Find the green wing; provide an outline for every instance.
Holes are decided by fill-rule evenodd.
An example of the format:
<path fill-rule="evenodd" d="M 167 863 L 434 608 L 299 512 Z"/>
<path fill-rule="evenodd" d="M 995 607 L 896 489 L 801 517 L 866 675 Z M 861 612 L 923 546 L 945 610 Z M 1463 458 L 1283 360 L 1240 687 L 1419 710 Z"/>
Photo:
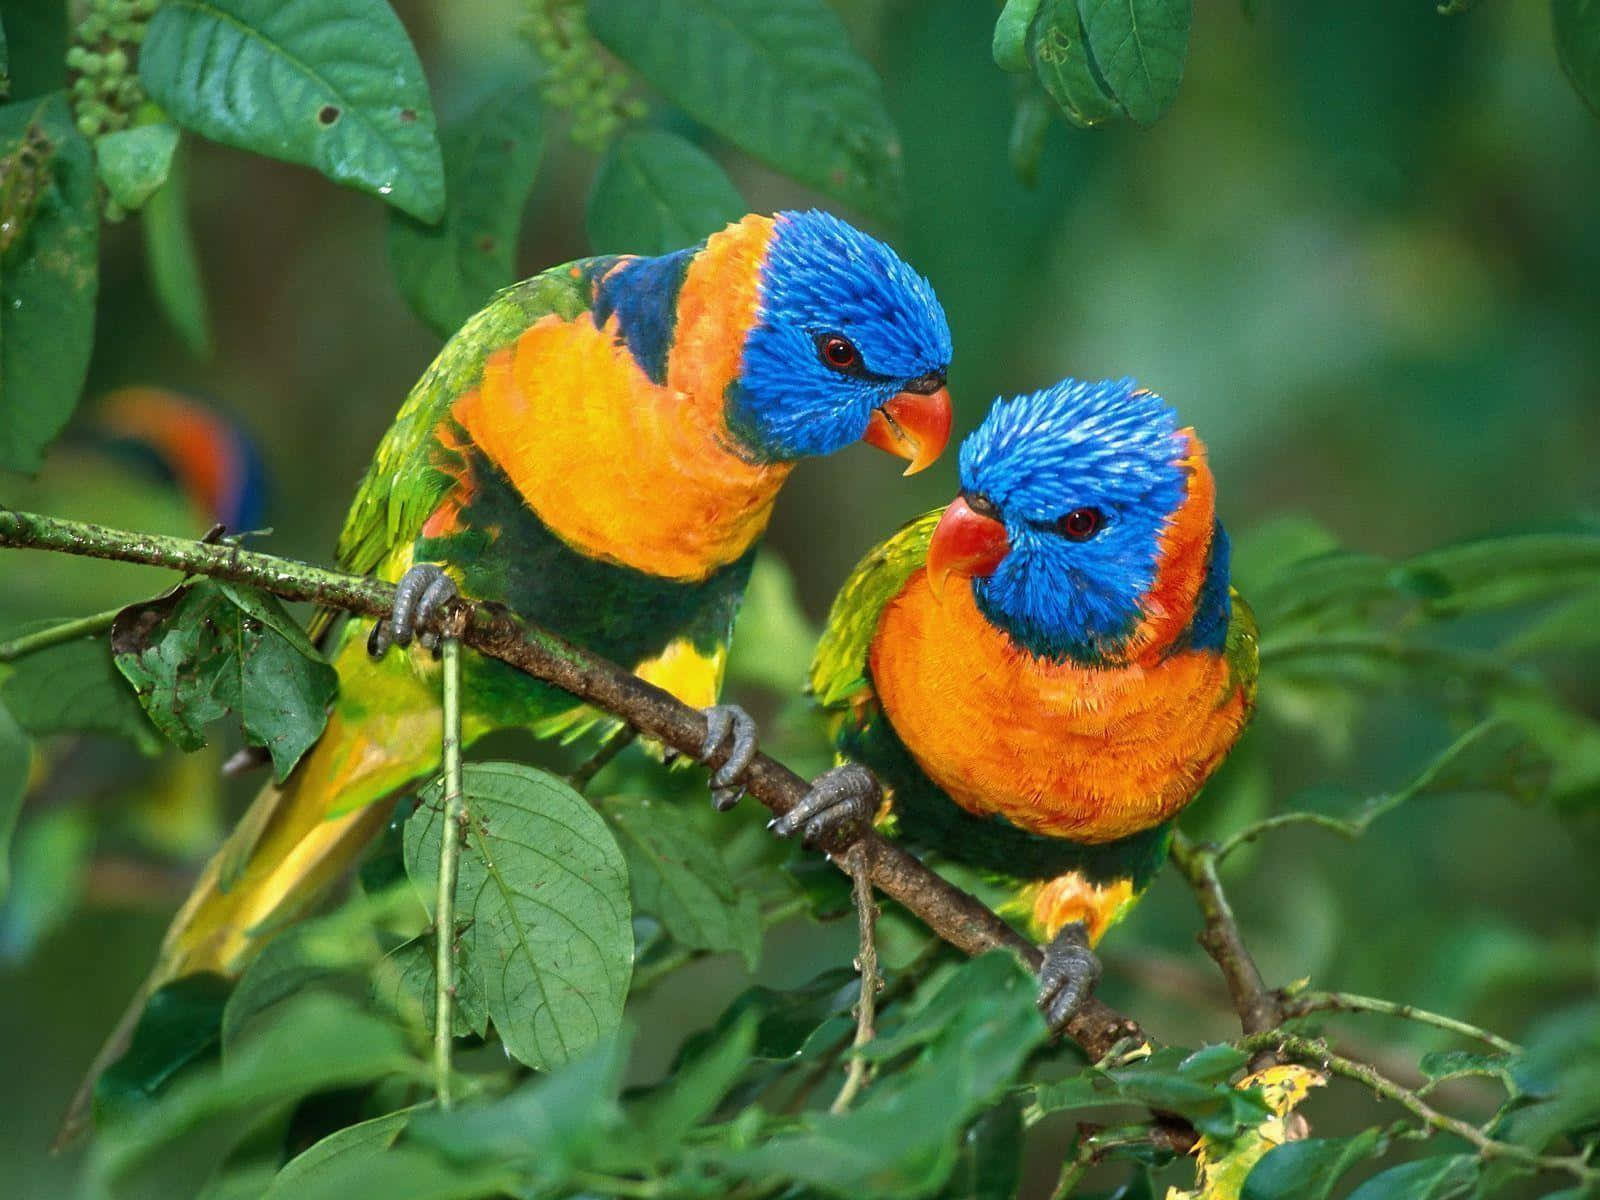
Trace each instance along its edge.
<path fill-rule="evenodd" d="M 1233 685 L 1243 692 L 1247 708 L 1253 710 L 1255 706 L 1259 673 L 1259 639 L 1257 623 L 1251 608 L 1235 588 L 1230 587 L 1231 616 L 1225 640 L 1224 655 L 1229 665 Z"/>
<path fill-rule="evenodd" d="M 812 662 L 809 687 L 820 705 L 827 708 L 839 707 L 869 684 L 866 677 L 869 648 L 884 607 L 896 596 L 913 573 L 923 566 L 934 528 L 943 512 L 940 508 L 918 516 L 868 553 L 853 571 L 835 599 Z"/>
<path fill-rule="evenodd" d="M 588 261 L 555 267 L 500 292 L 450 339 L 408 396 L 376 452 L 359 487 L 338 542 L 338 561 L 348 570 L 362 575 L 376 570 L 393 549 L 413 542 L 450 485 L 450 478 L 430 465 L 436 429 L 457 398 L 478 384 L 487 358 L 544 316 L 555 314 L 569 321 L 589 308 Z"/>

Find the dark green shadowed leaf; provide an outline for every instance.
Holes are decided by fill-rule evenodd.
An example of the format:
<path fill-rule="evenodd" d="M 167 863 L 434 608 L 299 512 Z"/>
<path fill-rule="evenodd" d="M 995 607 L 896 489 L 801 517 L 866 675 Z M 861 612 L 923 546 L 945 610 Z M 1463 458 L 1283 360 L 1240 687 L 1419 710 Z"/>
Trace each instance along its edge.
<path fill-rule="evenodd" d="M 1240 1200 L 1327 1200 L 1339 1180 L 1351 1169 L 1377 1151 L 1383 1139 L 1381 1130 L 1373 1128 L 1349 1138 L 1312 1138 L 1284 1143 L 1268 1151 L 1251 1170 L 1243 1185 Z"/>
<path fill-rule="evenodd" d="M 1087 128 L 1122 118 L 1124 114 L 1096 74 L 1090 60 L 1087 38 L 1076 0 L 1043 0 L 1029 30 L 1027 48 L 1038 81 L 1072 123 Z"/>
<path fill-rule="evenodd" d="M 940 1200 L 1009 1200 L 1017 1194 L 1022 1168 L 1024 1130 L 1021 1105 L 1016 1095 L 1009 1095 L 981 1114 L 962 1134 L 955 1167 L 943 1190 L 938 1193 Z"/>
<path fill-rule="evenodd" d="M 140 213 L 151 286 L 166 318 L 193 355 L 206 358 L 212 350 L 206 293 L 187 209 L 187 175 L 184 150 L 180 147 L 172 162 L 166 183 L 150 197 Z"/>
<path fill-rule="evenodd" d="M 1192 16 L 1192 0 L 1077 0 L 1091 56 L 1100 78 L 1135 123 L 1151 126 L 1175 100 L 1181 82 Z"/>
<path fill-rule="evenodd" d="M 318 1182 L 353 1165 L 369 1168 L 390 1149 L 405 1128 L 414 1110 L 406 1109 L 343 1128 L 317 1142 L 287 1163 L 275 1176 L 264 1200 L 284 1200 L 305 1195 L 305 1188 L 315 1188 Z"/>
<path fill-rule="evenodd" d="M 39 100 L 0 107 L 0 466 L 30 472 L 39 467 L 44 450 L 65 425 L 80 397 L 92 345 L 98 274 L 98 219 L 93 158 L 89 145 L 73 125 L 65 93 L 53 93 Z"/>
<path fill-rule="evenodd" d="M 426 224 L 409 215 L 391 214 L 388 233 L 389 256 L 401 291 L 411 309 L 437 333 L 446 338 L 489 301 L 495 291 L 513 282 L 515 256 L 524 208 L 539 169 L 544 140 L 542 111 L 537 89 L 529 83 L 499 87 L 457 118 L 448 121 L 441 132 L 448 190 L 444 218 L 436 225 Z"/>
<path fill-rule="evenodd" d="M 1478 1160 L 1472 1155 L 1463 1154 L 1429 1157 L 1388 1169 L 1368 1180 L 1350 1194 L 1348 1200 L 1438 1200 L 1463 1194 L 1477 1174 Z"/>
<path fill-rule="evenodd" d="M 476 763 L 464 768 L 466 824 L 457 889 L 457 934 L 467 951 L 460 966 L 477 972 L 491 1018 L 507 1050 L 522 1063 L 544 1070 L 561 1065 L 617 1031 L 632 969 L 633 945 L 628 875 L 622 853 L 603 819 L 583 797 L 555 776 L 514 763 Z M 437 780 L 423 792 L 421 805 L 405 827 L 406 871 L 432 912 L 438 859 L 442 786 Z"/>
<path fill-rule="evenodd" d="M 281 782 L 322 731 L 338 677 L 275 598 L 234 585 L 204 581 L 181 587 L 156 600 L 120 612 L 112 631 L 112 647 L 117 668 L 135 689 L 153 723 L 179 746 L 191 751 L 205 744 L 205 727 L 231 711 L 238 713 L 247 739 L 269 750 L 277 779 Z"/>
<path fill-rule="evenodd" d="M 188 976 L 163 986 L 150 997 L 135 1028 L 127 1051 L 101 1074 L 94 1089 L 95 1120 L 100 1127 L 132 1117 L 155 1097 L 183 1068 L 215 1056 L 219 1047 L 222 1015 L 230 983 L 219 975 L 208 973 Z"/>
<path fill-rule="evenodd" d="M 1555 43 L 1562 67 L 1578 94 L 1596 115 L 1600 117 L 1600 0 L 1551 0 L 1551 13 Z"/>
<path fill-rule="evenodd" d="M 445 182 L 431 104 L 422 70 L 402 24 L 384 0 L 303 0 L 289 5 L 267 0 L 168 0 L 151 20 L 139 62 L 141 82 L 178 124 L 221 143 L 315 168 L 336 182 L 373 194 L 424 221 L 437 221 L 444 212 Z"/>
<path fill-rule="evenodd" d="M 718 849 L 669 806 L 641 797 L 616 797 L 605 800 L 602 810 L 618 835 L 627 860 L 636 910 L 658 917 L 675 940 L 690 948 L 738 952 L 752 971 L 760 963 L 761 937 L 759 910 L 753 895 L 738 892 Z"/>
<path fill-rule="evenodd" d="M 28 781 L 31 757 L 29 741 L 8 709 L 0 703 L 0 903 L 5 900 L 9 891 L 12 837 L 19 817 Z"/>
<path fill-rule="evenodd" d="M 166 181 L 178 143 L 178 129 L 169 122 L 142 125 L 101 135 L 94 143 L 99 176 L 113 199 L 127 210 L 137 211 Z"/>
<path fill-rule="evenodd" d="M 659 1152 L 676 1145 L 701 1121 L 714 1111 L 748 1064 L 754 1047 L 758 1017 L 749 1009 L 717 1038 L 683 1065 L 676 1065 L 668 1079 L 641 1099 L 631 1103 L 628 1112 L 629 1124 L 649 1146 Z"/>
<path fill-rule="evenodd" d="M 591 250 L 597 254 L 624 253 L 658 256 L 693 244 L 741 217 L 746 211 L 744 200 L 718 163 L 701 149 L 674 134 L 662 131 L 627 133 L 613 144 L 596 174 L 588 201 L 586 223 Z"/>
<path fill-rule="evenodd" d="M 881 87 L 871 67 L 853 49 L 841 21 L 823 0 L 789 0 L 778 6 L 763 0 L 588 0 L 589 23 L 597 37 L 693 117 L 780 170 L 844 202 L 880 216 L 895 216 L 902 202 L 903 172 L 899 139 L 884 106 Z"/>
<path fill-rule="evenodd" d="M 102 636 L 76 639 L 39 651 L 8 665 L 0 695 L 24 731 L 36 737 L 59 733 L 99 733 L 129 739 L 144 753 L 153 754 L 162 749 L 162 740 L 115 667 L 107 639 Z M 14 630 L 13 635 L 48 629 L 54 622 L 42 622 Z"/>
<path fill-rule="evenodd" d="M 384 1200 L 492 1200 L 515 1193 L 521 1175 L 507 1170 L 448 1164 L 435 1155 L 411 1145 L 403 1144 L 385 1148 L 374 1144 L 357 1150 L 348 1148 L 315 1164 L 315 1168 L 295 1173 L 286 1185 L 275 1182 L 267 1194 L 268 1200 L 351 1200 L 355 1197 L 380 1197 Z"/>

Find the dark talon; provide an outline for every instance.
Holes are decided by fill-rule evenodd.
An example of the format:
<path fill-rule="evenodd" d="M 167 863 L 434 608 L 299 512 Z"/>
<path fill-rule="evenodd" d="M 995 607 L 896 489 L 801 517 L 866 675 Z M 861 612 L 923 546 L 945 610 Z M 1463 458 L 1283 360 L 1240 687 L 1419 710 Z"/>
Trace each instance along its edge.
<path fill-rule="evenodd" d="M 830 834 L 870 823 L 881 803 L 881 788 L 872 773 L 858 764 L 851 763 L 834 768 L 816 779 L 804 798 L 785 814 L 772 820 L 768 827 L 779 837 L 790 837 L 801 831 L 805 844 L 811 845 L 826 839 Z"/>
<path fill-rule="evenodd" d="M 409 568 L 397 584 L 393 609 L 390 617 L 377 623 L 368 639 L 368 653 L 374 657 L 380 657 L 390 645 L 408 646 L 416 637 L 426 649 L 435 649 L 438 644 L 438 634 L 425 629 L 418 638 L 418 627 L 430 625 L 440 616 L 441 609 L 459 594 L 453 581 L 438 565 L 422 562 Z"/>
<path fill-rule="evenodd" d="M 1039 975 L 1038 1003 L 1052 1031 L 1059 1032 L 1091 995 L 1101 975 L 1102 968 L 1098 958 L 1089 946 L 1087 928 L 1083 922 L 1074 922 L 1063 927 L 1045 949 Z"/>
<path fill-rule="evenodd" d="M 712 805 L 719 813 L 730 810 L 745 793 L 739 781 L 757 751 L 758 732 L 755 721 L 739 705 L 716 705 L 703 710 L 708 729 L 700 749 L 700 761 L 708 761 L 724 743 L 729 743 L 728 753 L 722 765 L 715 770 L 710 780 Z"/>

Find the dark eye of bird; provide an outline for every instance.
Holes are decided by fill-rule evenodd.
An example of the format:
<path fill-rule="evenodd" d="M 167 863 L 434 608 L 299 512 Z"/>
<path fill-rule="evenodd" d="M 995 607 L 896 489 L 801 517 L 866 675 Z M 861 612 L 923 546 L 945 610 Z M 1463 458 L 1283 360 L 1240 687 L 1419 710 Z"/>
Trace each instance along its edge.
<path fill-rule="evenodd" d="M 971 510 L 976 514 L 996 520 L 1001 520 L 1001 514 L 998 506 L 988 497 L 980 492 L 964 493 L 963 496 Z"/>
<path fill-rule="evenodd" d="M 1085 541 L 1094 536 L 1104 525 L 1104 515 L 1098 508 L 1084 507 L 1072 511 L 1058 520 L 1057 525 L 1058 531 L 1068 538 L 1075 541 Z"/>
<path fill-rule="evenodd" d="M 837 370 L 846 370 L 859 364 L 859 353 L 851 342 L 839 335 L 828 335 L 820 339 L 820 349 L 822 358 L 827 365 Z"/>

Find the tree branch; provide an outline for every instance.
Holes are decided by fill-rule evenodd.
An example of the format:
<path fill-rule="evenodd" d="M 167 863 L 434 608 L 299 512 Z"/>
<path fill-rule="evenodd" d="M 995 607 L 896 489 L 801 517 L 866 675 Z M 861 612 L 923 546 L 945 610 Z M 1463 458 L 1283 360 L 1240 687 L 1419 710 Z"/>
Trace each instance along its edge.
<path fill-rule="evenodd" d="M 1306 991 L 1290 995 L 1279 994 L 1284 1019 L 1291 1019 L 1317 1012 L 1340 1011 L 1363 1011 L 1386 1015 L 1425 1024 L 1483 1042 L 1506 1054 L 1520 1053 L 1519 1046 L 1487 1030 L 1447 1016 L 1406 1004 L 1344 992 Z"/>
<path fill-rule="evenodd" d="M 0 546 L 40 549 L 149 565 L 236 582 L 291 600 L 312 601 L 372 619 L 389 615 L 395 590 L 390 584 L 221 544 L 139 533 L 10 510 L 0 512 Z M 458 603 L 446 614 L 445 623 L 459 623 L 461 644 L 500 660 L 621 719 L 637 731 L 695 759 L 707 730 L 703 716 L 666 692 L 547 631 L 526 625 L 498 606 Z M 906 851 L 871 831 L 858 835 L 869 857 L 873 885 L 913 913 L 945 941 L 971 955 L 1004 946 L 1037 971 L 1041 952 L 977 899 L 938 876 Z M 1123 1038 L 1150 1040 L 1134 1020 L 1091 997 L 1064 1030 L 1094 1060 Z M 743 779 L 747 792 L 776 815 L 787 813 L 809 790 L 806 781 L 772 758 L 757 754 Z M 857 839 L 846 835 L 822 845 L 836 866 L 845 869 L 843 855 Z M 709 766 L 720 765 L 720 750 Z"/>

